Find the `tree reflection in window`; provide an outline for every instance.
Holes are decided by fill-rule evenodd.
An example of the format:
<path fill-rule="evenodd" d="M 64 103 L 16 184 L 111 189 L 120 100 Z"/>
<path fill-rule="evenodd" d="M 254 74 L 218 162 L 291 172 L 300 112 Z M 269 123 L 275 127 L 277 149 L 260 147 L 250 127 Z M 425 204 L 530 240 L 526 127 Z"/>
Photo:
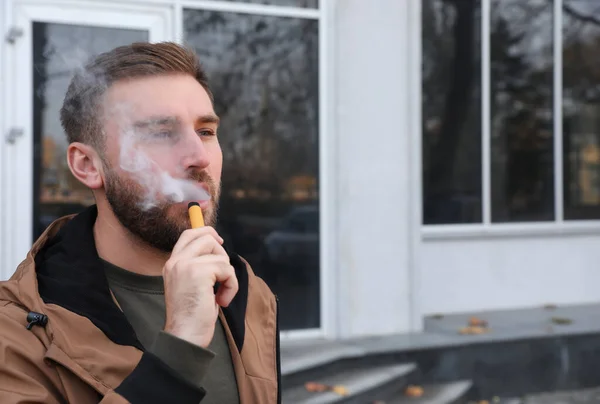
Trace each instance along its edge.
<path fill-rule="evenodd" d="M 476 223 L 482 221 L 481 120 L 481 40 L 480 29 L 481 13 L 479 0 L 422 0 L 422 105 L 423 215 L 423 224 Z"/>
<path fill-rule="evenodd" d="M 519 0 L 491 0 L 490 33 L 491 138 L 491 169 L 492 203 L 491 210 L 493 222 L 516 222 L 554 220 L 554 205 L 553 76 L 554 65 L 553 50 L 553 1 L 539 0 L 523 2 Z"/>
<path fill-rule="evenodd" d="M 215 109 L 222 121 L 218 132 L 224 158 L 221 201 L 219 215 L 219 230 L 241 255 L 248 259 L 257 273 L 265 279 L 280 299 L 282 329 L 316 328 L 320 326 L 319 265 L 319 237 L 318 228 L 313 232 L 303 232 L 280 226 L 284 221 L 296 216 L 299 210 L 316 209 L 319 200 L 318 187 L 318 24 L 316 20 L 216 12 L 185 9 L 184 16 L 186 42 L 197 51 L 206 70 L 215 96 Z"/>

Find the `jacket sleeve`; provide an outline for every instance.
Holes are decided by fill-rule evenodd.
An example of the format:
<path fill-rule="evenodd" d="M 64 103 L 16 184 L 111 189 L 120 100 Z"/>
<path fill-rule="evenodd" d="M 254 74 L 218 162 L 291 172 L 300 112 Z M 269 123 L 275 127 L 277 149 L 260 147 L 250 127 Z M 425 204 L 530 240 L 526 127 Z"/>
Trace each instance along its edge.
<path fill-rule="evenodd" d="M 155 355 L 149 352 L 145 352 L 137 366 L 127 378 L 115 389 L 114 393 L 124 398 L 125 402 L 135 404 L 139 403 L 148 404 L 172 402 L 184 404 L 196 404 L 201 402 L 205 395 L 205 390 L 191 383 L 167 365 Z M 113 401 L 112 394 L 107 394 L 101 404 L 121 403 L 123 401 Z"/>
<path fill-rule="evenodd" d="M 67 402 L 60 378 L 55 368 L 45 363 L 44 358 L 47 349 L 34 332 L 26 330 L 23 324 L 10 316 L 0 306 L 0 404 L 63 404 Z M 152 353 L 145 352 L 138 364 L 127 378 L 114 390 L 109 391 L 101 400 L 100 404 L 135 404 L 142 403 L 147 404 L 171 402 L 196 404 L 201 402 L 205 394 L 204 390 L 191 384 Z"/>

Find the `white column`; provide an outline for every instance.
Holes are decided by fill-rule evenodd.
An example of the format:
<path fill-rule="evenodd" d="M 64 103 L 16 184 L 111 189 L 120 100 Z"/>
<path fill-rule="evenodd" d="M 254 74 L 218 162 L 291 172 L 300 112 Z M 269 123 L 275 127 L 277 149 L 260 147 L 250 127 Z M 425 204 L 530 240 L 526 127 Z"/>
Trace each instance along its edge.
<path fill-rule="evenodd" d="M 335 14 L 336 82 L 335 88 L 337 149 L 339 162 L 338 171 L 338 272 L 339 333 L 341 337 L 349 337 L 406 332 L 411 329 L 411 237 L 411 228 L 414 221 L 410 214 L 412 195 L 411 177 L 421 178 L 410 173 L 411 156 L 409 102 L 413 87 L 408 83 L 409 51 L 409 2 L 394 0 L 345 0 L 337 2 Z"/>

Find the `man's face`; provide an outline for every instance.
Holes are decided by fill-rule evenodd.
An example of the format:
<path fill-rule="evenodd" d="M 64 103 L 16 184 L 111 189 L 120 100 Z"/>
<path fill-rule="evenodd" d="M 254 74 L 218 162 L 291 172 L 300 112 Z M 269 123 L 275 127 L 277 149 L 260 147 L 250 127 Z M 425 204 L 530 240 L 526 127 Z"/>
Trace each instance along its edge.
<path fill-rule="evenodd" d="M 148 244 L 165 252 L 171 251 L 182 232 L 190 227 L 187 209 L 187 204 L 192 201 L 200 202 L 206 225 L 214 226 L 216 221 L 222 165 L 222 153 L 216 136 L 218 123 L 210 98 L 205 90 L 193 77 L 185 75 L 170 75 L 117 82 L 108 89 L 103 103 L 105 136 L 106 142 L 104 188 L 107 200 L 117 218 L 128 230 Z M 210 200 L 199 200 L 198 194 L 206 193 L 210 194 Z M 178 197 L 169 198 L 169 194 L 178 194 Z"/>

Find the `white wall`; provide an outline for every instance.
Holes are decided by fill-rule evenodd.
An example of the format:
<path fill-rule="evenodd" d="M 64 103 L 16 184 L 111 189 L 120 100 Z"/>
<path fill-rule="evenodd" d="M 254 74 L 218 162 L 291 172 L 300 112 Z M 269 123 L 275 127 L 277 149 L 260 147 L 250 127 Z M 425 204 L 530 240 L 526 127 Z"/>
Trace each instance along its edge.
<path fill-rule="evenodd" d="M 338 336 L 344 337 L 405 332 L 409 330 L 411 320 L 409 267 L 411 258 L 409 208 L 410 183 L 408 113 L 407 54 L 408 1 L 379 0 L 375 3 L 363 0 L 338 0 L 335 12 L 335 100 L 337 111 L 335 117 L 338 166 L 337 212 L 338 218 L 337 240 L 338 312 Z"/>
<path fill-rule="evenodd" d="M 418 298 L 422 314 L 445 313 L 540 306 L 548 303 L 575 304 L 600 301 L 600 234 L 562 234 L 519 237 L 514 236 L 447 240 L 424 240 L 421 251 Z"/>

